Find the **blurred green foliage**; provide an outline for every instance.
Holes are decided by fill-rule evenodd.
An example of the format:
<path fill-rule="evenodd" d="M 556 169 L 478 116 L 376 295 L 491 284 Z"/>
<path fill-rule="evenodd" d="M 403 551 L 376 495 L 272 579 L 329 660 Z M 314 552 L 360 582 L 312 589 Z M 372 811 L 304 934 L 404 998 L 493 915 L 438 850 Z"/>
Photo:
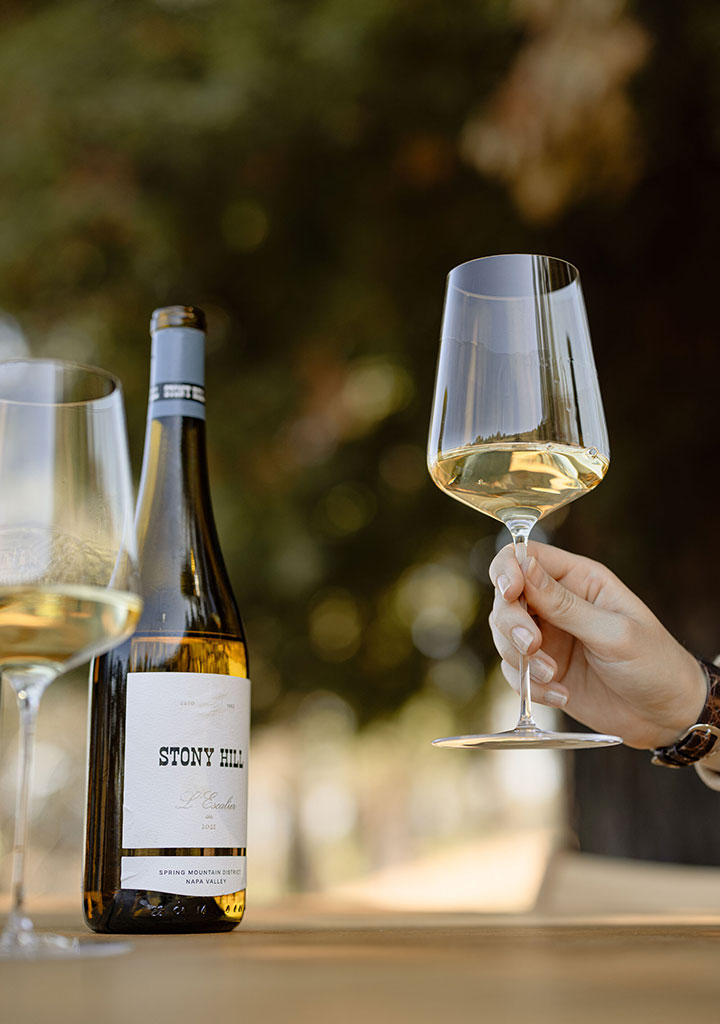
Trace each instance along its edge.
<path fill-rule="evenodd" d="M 149 364 L 148 318 L 155 306 L 179 302 L 203 306 L 208 314 L 209 439 L 214 501 L 224 551 L 249 633 L 257 717 L 287 713 L 309 691 L 329 689 L 348 699 L 362 721 L 390 711 L 424 686 L 436 687 L 465 725 L 483 696 L 483 664 L 495 662 L 485 621 L 492 596 L 485 577 L 497 533 L 493 524 L 435 492 L 424 470 L 424 454 L 445 275 L 456 263 L 496 251 L 540 251 L 568 258 L 581 268 L 611 431 L 613 461 L 608 480 L 560 529 L 563 542 L 611 563 L 702 654 L 714 652 L 720 603 L 703 562 L 717 525 L 715 464 L 717 345 L 715 316 L 720 12 L 709 0 L 672 4 L 545 0 L 364 0 L 14 0 L 0 12 L 0 204 L 0 306 L 7 318 L 0 339 L 11 355 L 16 321 L 33 352 L 103 364 L 124 381 L 133 455 L 139 469 Z"/>

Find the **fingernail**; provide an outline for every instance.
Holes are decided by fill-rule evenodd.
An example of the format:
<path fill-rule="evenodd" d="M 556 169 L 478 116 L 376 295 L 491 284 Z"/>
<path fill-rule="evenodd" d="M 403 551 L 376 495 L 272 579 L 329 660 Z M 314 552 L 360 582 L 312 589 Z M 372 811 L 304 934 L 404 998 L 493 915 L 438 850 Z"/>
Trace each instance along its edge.
<path fill-rule="evenodd" d="M 554 675 L 554 666 L 540 654 L 532 658 L 530 662 L 530 673 L 539 681 L 545 683 L 549 683 L 552 679 Z"/>
<path fill-rule="evenodd" d="M 539 564 L 534 556 L 524 561 L 521 566 L 525 579 L 537 588 L 541 588 L 547 583 L 547 575 Z"/>
<path fill-rule="evenodd" d="M 500 590 L 502 596 L 505 597 L 505 594 L 511 583 L 510 579 L 504 574 L 500 574 L 497 578 L 496 583 L 497 588 Z"/>
<path fill-rule="evenodd" d="M 565 693 L 555 690 L 547 690 L 545 694 L 544 701 L 546 704 L 554 707 L 563 707 L 567 703 L 568 697 Z"/>
<path fill-rule="evenodd" d="M 534 639 L 533 635 L 530 631 L 523 627 L 514 627 L 511 632 L 511 636 L 514 644 L 521 653 L 526 653 Z"/>

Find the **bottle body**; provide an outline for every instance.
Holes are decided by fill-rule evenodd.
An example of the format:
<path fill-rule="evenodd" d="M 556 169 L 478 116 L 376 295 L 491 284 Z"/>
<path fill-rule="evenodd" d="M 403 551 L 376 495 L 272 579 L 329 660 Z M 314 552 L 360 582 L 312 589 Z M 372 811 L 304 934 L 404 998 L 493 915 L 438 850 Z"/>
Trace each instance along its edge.
<path fill-rule="evenodd" d="M 211 510 L 205 456 L 204 395 L 202 391 L 202 330 L 172 327 L 154 334 L 149 417 L 136 518 L 144 609 L 135 635 L 91 665 L 89 770 L 84 895 L 86 921 L 95 931 L 132 932 L 231 930 L 239 923 L 244 913 L 249 689 L 246 640 L 220 551 Z"/>

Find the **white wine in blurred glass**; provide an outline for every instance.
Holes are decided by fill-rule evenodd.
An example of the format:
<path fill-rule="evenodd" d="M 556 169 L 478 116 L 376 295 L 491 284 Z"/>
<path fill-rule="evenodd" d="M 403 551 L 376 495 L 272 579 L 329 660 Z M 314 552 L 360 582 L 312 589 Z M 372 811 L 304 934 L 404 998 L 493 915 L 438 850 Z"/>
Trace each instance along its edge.
<path fill-rule="evenodd" d="M 127 944 L 110 944 L 36 932 L 25 908 L 25 869 L 31 773 L 37 711 L 44 690 L 59 675 L 119 642 L 134 630 L 143 604 L 139 595 L 132 489 L 122 393 L 118 380 L 103 371 L 55 360 L 14 360 L 0 363 L 0 670 L 3 680 L 16 694 L 20 723 L 20 748 L 11 887 L 12 908 L 0 941 L 0 960 L 85 956 L 126 951 Z"/>
<path fill-rule="evenodd" d="M 502 522 L 510 531 L 519 563 L 527 557 L 527 542 L 534 525 L 545 516 L 592 490 L 603 478 L 609 466 L 609 443 L 578 272 L 570 263 L 549 257 L 519 254 L 480 258 L 453 269 L 448 278 L 428 450 L 428 467 L 433 480 L 446 494 Z M 466 735 L 435 740 L 435 745 L 460 747 L 587 748 L 620 743 L 619 737 L 589 733 L 557 733 L 539 729 L 532 716 L 528 659 L 520 656 L 520 717 L 514 729 L 497 734 Z"/>

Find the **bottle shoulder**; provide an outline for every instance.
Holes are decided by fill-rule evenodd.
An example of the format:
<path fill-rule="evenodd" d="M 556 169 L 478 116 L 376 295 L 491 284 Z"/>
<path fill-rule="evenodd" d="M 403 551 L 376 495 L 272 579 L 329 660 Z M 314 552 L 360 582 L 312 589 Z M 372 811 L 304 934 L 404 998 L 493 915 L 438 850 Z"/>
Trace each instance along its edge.
<path fill-rule="evenodd" d="M 195 633 L 191 631 L 146 631 L 141 628 L 131 638 L 118 647 L 95 660 L 91 674 L 91 681 L 105 685 L 123 686 L 126 675 L 131 672 L 175 672 L 228 675 L 248 678 L 248 655 L 244 637 L 217 633 Z"/>
<path fill-rule="evenodd" d="M 181 579 L 176 585 L 158 585 L 141 577 L 141 588 L 143 599 L 143 609 L 136 631 L 136 635 L 172 633 L 178 635 L 208 635 L 238 638 L 244 641 L 244 630 L 241 618 L 231 590 L 227 587 L 219 586 L 216 578 L 211 585 L 192 588 L 183 587 Z"/>

